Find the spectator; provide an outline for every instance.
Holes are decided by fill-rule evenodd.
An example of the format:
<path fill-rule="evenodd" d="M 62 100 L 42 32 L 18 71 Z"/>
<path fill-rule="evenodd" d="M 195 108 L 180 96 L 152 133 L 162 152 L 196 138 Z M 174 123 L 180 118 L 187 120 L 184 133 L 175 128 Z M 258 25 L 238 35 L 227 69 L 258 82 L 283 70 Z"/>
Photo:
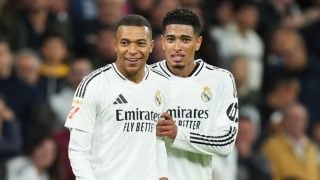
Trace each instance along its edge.
<path fill-rule="evenodd" d="M 153 8 L 154 10 L 151 15 L 150 20 L 151 25 L 152 25 L 154 35 L 155 34 L 161 34 L 162 32 L 162 20 L 167 12 L 176 8 L 180 6 L 180 1 L 178 0 L 164 0 L 160 1 L 156 1 Z"/>
<path fill-rule="evenodd" d="M 316 121 L 314 125 L 313 124 L 312 133 L 312 139 L 315 143 L 317 147 L 317 156 L 318 168 L 320 171 L 320 121 Z M 318 172 L 320 172 L 319 170 Z"/>
<path fill-rule="evenodd" d="M 37 84 L 37 83 L 39 79 L 40 68 L 42 61 L 36 52 L 29 49 L 25 49 L 20 51 L 16 54 L 15 61 L 15 70 L 17 74 L 17 78 L 18 77 L 25 82 L 31 86 Z"/>
<path fill-rule="evenodd" d="M 211 65 L 218 65 L 220 62 L 218 58 L 218 53 L 216 40 L 211 38 L 210 35 L 209 28 L 206 16 L 205 17 L 205 13 L 202 8 L 201 10 L 200 4 L 195 4 L 193 5 L 189 3 L 189 0 L 188 0 L 184 2 L 191 5 L 192 6 L 188 8 L 195 13 L 198 17 L 200 21 L 202 28 L 201 34 L 203 38 L 202 39 L 202 44 L 199 50 L 197 51 L 196 52 L 196 58 L 200 58 L 207 63 Z M 199 0 L 198 3 L 203 2 Z M 196 2 L 197 2 L 197 1 L 193 1 Z"/>
<path fill-rule="evenodd" d="M 79 5 L 80 11 L 82 11 L 83 15 L 87 14 L 86 17 L 81 16 L 81 14 L 76 17 L 72 16 L 74 21 L 73 22 L 73 29 L 74 31 L 73 36 L 75 40 L 75 52 L 78 52 L 81 56 L 86 56 L 91 52 L 87 50 L 94 47 L 96 40 L 95 35 L 98 31 L 101 26 L 114 26 L 117 21 L 125 15 L 127 14 L 127 4 L 126 0 L 80 0 L 79 2 L 71 1 L 72 4 L 81 3 L 77 5 Z"/>
<path fill-rule="evenodd" d="M 235 55 L 241 54 L 248 57 L 248 67 L 249 73 L 248 86 L 250 90 L 259 90 L 261 85 L 262 79 L 262 73 L 263 63 L 262 58 L 264 50 L 264 46 L 262 41 L 254 29 L 259 21 L 258 6 L 259 5 L 256 1 L 252 0 L 236 0 L 234 6 L 234 22 L 228 25 L 226 31 L 223 36 L 217 38 L 219 54 L 223 61 L 223 64 L 226 64 L 226 60 Z"/>
<path fill-rule="evenodd" d="M 46 100 L 45 91 L 41 85 L 40 80 L 40 69 L 42 62 L 42 61 L 36 52 L 30 49 L 22 49 L 17 52 L 15 59 L 15 71 L 17 75 L 17 77 L 34 89 L 38 98 L 41 102 L 46 102 Z"/>
<path fill-rule="evenodd" d="M 259 130 L 256 129 L 255 120 L 250 120 L 251 117 L 247 117 L 240 115 L 239 120 L 239 131 L 237 136 L 236 145 L 237 150 L 238 154 L 237 164 L 238 170 L 237 176 L 237 180 L 257 180 L 255 179 L 264 180 L 271 180 L 271 171 L 267 159 L 260 153 L 254 149 L 254 146 Z"/>
<path fill-rule="evenodd" d="M 162 39 L 161 34 L 155 34 L 153 40 L 154 38 L 154 47 L 149 59 L 148 64 L 152 64 L 160 61 L 165 59 L 166 58 L 165 55 L 162 45 Z"/>
<path fill-rule="evenodd" d="M 58 155 L 58 151 L 56 142 L 49 136 L 40 135 L 33 140 L 34 141 L 31 145 L 27 155 L 23 156 L 16 157 L 7 162 L 7 180 L 23 180 L 27 179 L 34 180 L 64 180 L 63 174 L 59 166 Z"/>
<path fill-rule="evenodd" d="M 273 123 L 278 123 L 278 121 L 271 121 L 273 114 L 286 108 L 290 104 L 297 101 L 300 89 L 300 84 L 298 79 L 293 76 L 289 74 L 283 73 L 275 73 L 272 77 L 268 78 L 266 84 L 268 84 L 264 91 L 264 97 L 261 102 L 257 105 L 260 113 L 261 121 L 261 132 L 259 140 L 260 142 L 271 134 L 277 129 L 272 128 L 277 126 Z"/>
<path fill-rule="evenodd" d="M 284 111 L 284 117 L 281 123 L 282 127 L 282 131 L 280 133 L 276 134 L 265 143 L 262 148 L 264 153 L 270 162 L 272 170 L 273 179 L 276 180 L 289 179 L 312 180 L 317 180 L 319 176 L 317 158 L 317 149 L 315 145 L 311 142 L 306 133 L 307 128 L 308 124 L 308 115 L 307 111 L 304 106 L 298 103 L 294 103 L 287 106 Z"/>
<path fill-rule="evenodd" d="M 284 26 L 296 29 L 300 29 L 305 26 L 316 21 L 320 19 L 320 12 L 318 8 L 313 7 L 306 9 L 304 12 L 299 5 L 295 0 L 268 0 L 263 2 L 261 10 L 261 20 L 258 29 L 259 34 L 264 38 L 262 39 L 267 39 L 272 31 L 279 26 Z"/>
<path fill-rule="evenodd" d="M 150 19 L 150 16 L 153 10 L 154 5 L 156 2 L 156 0 L 129 0 L 132 13 L 137 14 L 139 14 L 147 18 L 148 19 Z"/>
<path fill-rule="evenodd" d="M 68 86 L 64 87 L 59 93 L 55 94 L 50 97 L 50 104 L 58 119 L 58 129 L 64 128 L 63 127 L 64 123 L 67 116 L 69 112 L 74 93 L 79 84 L 83 77 L 90 73 L 92 70 L 92 65 L 89 59 L 83 58 L 79 58 L 74 60 L 70 63 L 70 71 L 67 78 L 68 80 Z"/>
<path fill-rule="evenodd" d="M 2 36 L 0 34 L 0 92 L 5 96 L 8 107 L 13 110 L 18 120 L 21 125 L 23 140 L 26 144 L 30 130 L 29 128 L 33 126 L 34 120 L 32 117 L 32 113 L 34 109 L 38 106 L 40 101 L 32 88 L 23 82 L 18 78 L 14 72 L 13 65 L 14 54 L 12 53 L 7 40 Z"/>
<path fill-rule="evenodd" d="M 238 95 L 239 101 L 239 105 L 241 106 L 247 104 L 254 104 L 259 102 L 260 96 L 259 92 L 257 91 L 251 90 L 248 86 L 249 74 L 248 76 L 249 70 L 249 64 L 248 66 L 249 61 L 247 57 L 242 55 L 235 55 L 228 60 L 227 68 L 234 76 Z"/>
<path fill-rule="evenodd" d="M 35 50 L 39 49 L 43 36 L 54 33 L 60 35 L 69 43 L 71 43 L 70 35 L 71 29 L 68 21 L 58 19 L 54 13 L 50 11 L 49 6 L 49 0 L 40 0 L 36 1 L 30 0 L 19 1 L 24 4 L 22 4 L 21 8 L 16 11 L 10 13 L 1 18 L 0 25 L 1 29 L 5 35 L 9 38 L 10 44 L 14 50 L 27 47 Z"/>
<path fill-rule="evenodd" d="M 69 67 L 66 63 L 69 57 L 68 52 L 68 47 L 65 40 L 61 36 L 52 34 L 54 35 L 49 35 L 44 38 L 41 48 L 41 53 L 43 61 L 40 70 L 42 85 L 45 90 L 46 97 L 48 98 L 55 93 L 60 92 L 63 87 L 66 86 L 66 78 L 69 71 Z"/>
<path fill-rule="evenodd" d="M 297 77 L 299 79 L 301 86 L 301 90 L 299 96 L 299 101 L 306 106 L 309 112 L 310 121 L 310 125 L 311 125 L 320 118 L 320 101 L 315 101 L 315 99 L 320 99 L 320 70 L 320 63 L 319 59 L 316 59 L 312 54 L 308 54 L 305 44 L 302 38 L 298 32 L 294 29 L 285 27 L 278 27 L 272 35 L 270 46 L 271 51 L 272 52 L 268 53 L 265 75 L 266 77 L 271 76 L 278 72 L 282 72 L 286 71 Z"/>
<path fill-rule="evenodd" d="M 97 34 L 95 36 L 94 45 L 90 51 L 90 54 L 91 60 L 94 66 L 94 68 L 99 68 L 105 66 L 106 64 L 114 62 L 116 59 L 116 53 L 114 49 L 113 43 L 109 42 L 113 42 L 114 36 L 114 30 L 112 26 L 102 25 L 98 30 Z"/>
<path fill-rule="evenodd" d="M 11 158 L 20 153 L 21 153 L 22 149 L 22 140 L 20 127 L 18 122 L 13 111 L 8 107 L 3 96 L 2 97 L 0 93 L 0 179 L 4 179 L 5 173 L 5 164 L 7 160 Z"/>

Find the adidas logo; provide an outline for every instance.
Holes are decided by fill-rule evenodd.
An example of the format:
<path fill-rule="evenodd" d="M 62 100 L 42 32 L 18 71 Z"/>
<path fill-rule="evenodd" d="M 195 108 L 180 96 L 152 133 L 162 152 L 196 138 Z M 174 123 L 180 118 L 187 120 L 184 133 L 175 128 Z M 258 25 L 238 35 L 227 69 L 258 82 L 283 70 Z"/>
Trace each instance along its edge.
<path fill-rule="evenodd" d="M 122 104 L 129 103 L 127 101 L 122 94 L 119 94 L 118 99 L 117 97 L 116 101 L 113 102 L 113 104 Z"/>

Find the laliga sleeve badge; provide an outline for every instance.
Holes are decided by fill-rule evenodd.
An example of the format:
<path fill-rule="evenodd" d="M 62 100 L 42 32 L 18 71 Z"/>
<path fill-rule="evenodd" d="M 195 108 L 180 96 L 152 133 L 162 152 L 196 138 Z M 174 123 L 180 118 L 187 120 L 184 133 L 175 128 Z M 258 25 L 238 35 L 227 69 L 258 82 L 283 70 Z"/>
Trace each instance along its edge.
<path fill-rule="evenodd" d="M 159 90 L 157 90 L 155 95 L 155 99 L 153 100 L 155 100 L 155 104 L 158 106 L 160 106 L 162 103 L 162 98 L 161 94 Z"/>
<path fill-rule="evenodd" d="M 79 111 L 83 103 L 82 99 L 76 98 L 75 98 L 72 103 L 71 110 L 70 110 L 68 115 L 68 119 L 74 119 L 75 116 Z"/>
<path fill-rule="evenodd" d="M 207 102 L 211 100 L 212 96 L 210 89 L 208 86 L 205 86 L 203 89 L 202 93 L 201 94 L 201 99 L 205 102 Z"/>

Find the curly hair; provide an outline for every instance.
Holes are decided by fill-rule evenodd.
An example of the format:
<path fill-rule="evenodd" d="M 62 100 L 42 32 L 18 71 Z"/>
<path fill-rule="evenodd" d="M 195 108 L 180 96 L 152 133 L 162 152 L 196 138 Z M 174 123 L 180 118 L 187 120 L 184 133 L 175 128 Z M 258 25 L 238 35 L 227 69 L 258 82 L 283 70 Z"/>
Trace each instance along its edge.
<path fill-rule="evenodd" d="M 195 34 L 199 36 L 201 32 L 201 25 L 198 16 L 189 9 L 181 7 L 182 8 L 176 8 L 175 10 L 171 11 L 168 12 L 164 18 L 162 23 L 164 31 L 165 31 L 166 26 L 170 25 L 171 24 L 176 24 L 189 25 L 193 27 Z"/>

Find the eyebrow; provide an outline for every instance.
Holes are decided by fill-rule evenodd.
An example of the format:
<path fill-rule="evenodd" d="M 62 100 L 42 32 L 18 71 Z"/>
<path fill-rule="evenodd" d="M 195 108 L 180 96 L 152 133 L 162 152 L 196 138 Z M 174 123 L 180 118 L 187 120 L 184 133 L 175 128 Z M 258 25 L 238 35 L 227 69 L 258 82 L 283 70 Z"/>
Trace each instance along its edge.
<path fill-rule="evenodd" d="M 149 40 L 143 39 L 139 39 L 131 40 L 126 38 L 123 38 L 119 40 L 121 41 L 125 40 L 123 41 L 136 42 L 143 41 L 147 42 Z"/>
<path fill-rule="evenodd" d="M 178 38 L 182 38 L 186 39 L 184 38 L 192 39 L 192 36 L 188 35 L 174 36 L 176 35 L 167 34 L 169 35 L 165 35 L 165 37 L 169 38 L 167 37 L 173 38 L 177 37 Z"/>

